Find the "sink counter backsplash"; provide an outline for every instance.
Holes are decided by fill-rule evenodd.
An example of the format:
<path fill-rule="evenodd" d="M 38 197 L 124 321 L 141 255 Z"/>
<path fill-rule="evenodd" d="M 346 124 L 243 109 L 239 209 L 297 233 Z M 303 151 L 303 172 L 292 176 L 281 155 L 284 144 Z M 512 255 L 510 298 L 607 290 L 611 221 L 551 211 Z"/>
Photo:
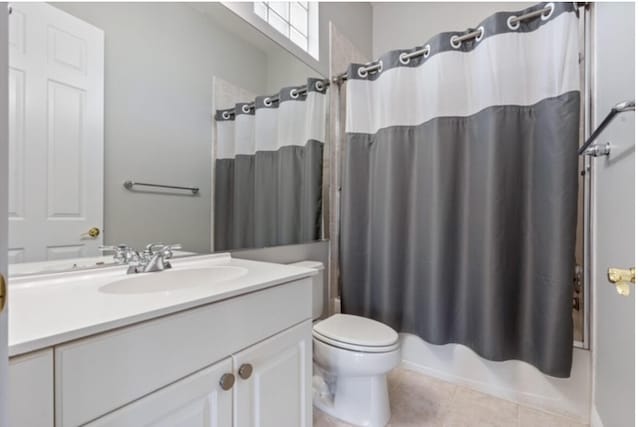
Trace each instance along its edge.
<path fill-rule="evenodd" d="M 236 259 L 227 254 L 216 254 L 172 260 L 173 269 L 154 273 L 126 274 L 127 266 L 112 267 L 96 270 L 36 275 L 12 278 L 9 289 L 9 355 L 14 356 L 165 315 L 314 275 L 315 271 L 300 267 Z"/>

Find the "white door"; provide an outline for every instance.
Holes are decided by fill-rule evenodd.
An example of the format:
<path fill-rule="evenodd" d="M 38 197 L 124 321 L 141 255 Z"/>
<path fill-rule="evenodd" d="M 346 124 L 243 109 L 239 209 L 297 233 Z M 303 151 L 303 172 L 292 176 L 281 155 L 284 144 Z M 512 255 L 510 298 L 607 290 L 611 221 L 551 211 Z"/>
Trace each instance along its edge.
<path fill-rule="evenodd" d="M 233 356 L 233 363 L 237 380 L 234 389 L 234 427 L 312 427 L 311 379 L 312 359 L 311 338 L 311 321 L 307 321 L 253 346 Z"/>
<path fill-rule="evenodd" d="M 607 269 L 611 267 L 628 268 L 634 266 L 634 166 L 635 149 L 634 130 L 635 112 L 626 112 L 618 115 L 596 142 L 600 144 L 611 142 L 611 154 L 607 157 L 599 157 L 591 160 L 594 185 L 593 244 L 594 273 L 592 283 L 594 299 L 594 407 L 592 425 L 617 426 L 634 426 L 634 369 L 635 363 L 634 346 L 634 307 L 637 290 L 631 285 L 631 295 L 627 297 L 618 294 L 615 287 L 607 281 Z M 621 101 L 633 100 L 635 96 L 634 37 L 629 37 L 634 31 L 634 3 L 605 3 L 595 2 L 594 7 L 594 63 L 595 72 L 594 85 L 594 126 L 598 125 L 614 105 Z"/>
<path fill-rule="evenodd" d="M 223 375 L 232 376 L 232 362 L 230 357 L 216 364 L 134 402 L 95 421 L 86 425 L 89 427 L 232 427 L 232 390 L 227 388 L 233 383 L 226 383 L 227 390 L 223 389 Z"/>
<path fill-rule="evenodd" d="M 8 208 L 8 139 L 8 105 L 5 101 L 0 106 L 0 235 L 0 280 L 4 280 L 7 275 L 7 240 Z M 7 309 L 0 309 L 0 427 L 9 427 L 8 408 L 8 382 L 4 379 L 8 378 L 8 344 Z M 0 99 L 7 99 L 8 93 L 8 42 L 7 38 L 8 32 L 8 22 L 7 3 L 0 2 Z"/>
<path fill-rule="evenodd" d="M 88 233 L 93 226 L 102 231 L 103 217 L 103 112 L 104 36 L 103 31 L 46 3 L 11 3 L 12 12 L 9 19 L 9 227 L 9 262 L 40 261 L 96 255 L 102 242 L 102 234 L 92 238 Z"/>

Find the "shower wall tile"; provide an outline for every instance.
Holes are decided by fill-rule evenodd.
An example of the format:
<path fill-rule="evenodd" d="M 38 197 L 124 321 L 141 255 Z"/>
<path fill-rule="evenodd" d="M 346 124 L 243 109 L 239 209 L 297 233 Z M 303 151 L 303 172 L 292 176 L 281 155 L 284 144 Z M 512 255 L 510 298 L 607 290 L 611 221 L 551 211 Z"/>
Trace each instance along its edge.
<path fill-rule="evenodd" d="M 329 177 L 329 185 L 323 187 L 330 193 L 329 197 L 322 200 L 329 200 L 328 206 L 324 206 L 328 212 L 330 247 L 329 281 L 330 285 L 330 302 L 339 295 L 338 290 L 338 248 L 339 240 L 338 236 L 339 228 L 339 190 L 341 182 L 341 160 L 343 156 L 344 126 L 345 98 L 339 84 L 331 84 L 329 91 L 330 112 L 329 125 L 329 143 L 325 147 L 325 162 L 323 170 L 324 177 Z M 349 64 L 354 62 L 359 63 L 367 62 L 368 58 L 342 33 L 338 30 L 336 26 L 331 23 L 329 32 L 330 42 L 329 66 L 331 78 L 345 72 Z"/>

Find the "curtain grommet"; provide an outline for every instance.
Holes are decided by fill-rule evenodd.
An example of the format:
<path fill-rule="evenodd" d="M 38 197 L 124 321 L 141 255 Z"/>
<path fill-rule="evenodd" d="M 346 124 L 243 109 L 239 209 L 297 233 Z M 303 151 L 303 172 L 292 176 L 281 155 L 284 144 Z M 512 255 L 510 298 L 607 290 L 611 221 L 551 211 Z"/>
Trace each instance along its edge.
<path fill-rule="evenodd" d="M 316 81 L 315 84 L 315 88 L 318 92 L 322 92 L 323 91 L 325 87 L 323 83 L 320 81 Z"/>
<path fill-rule="evenodd" d="M 381 60 L 379 60 L 378 64 L 378 68 L 377 72 L 380 73 L 383 71 L 383 61 Z"/>
<path fill-rule="evenodd" d="M 513 30 L 517 30 L 520 26 L 520 21 L 519 21 L 517 16 L 513 15 L 507 19 L 507 25 L 509 29 Z M 516 20 L 515 22 L 514 24 L 514 20 Z"/>
<path fill-rule="evenodd" d="M 398 58 L 400 63 L 404 65 L 405 65 L 409 64 L 410 60 L 410 59 L 408 56 L 408 54 L 403 52 L 403 53 L 400 54 Z"/>
<path fill-rule="evenodd" d="M 450 45 L 455 49 L 461 48 L 460 47 L 462 43 L 456 35 L 453 35 L 450 39 Z"/>
<path fill-rule="evenodd" d="M 484 36 L 485 32 L 485 30 L 483 26 L 481 26 L 476 29 L 480 31 L 480 34 L 475 37 L 475 41 L 477 42 L 481 41 Z"/>
<path fill-rule="evenodd" d="M 244 104 L 242 107 L 242 112 L 246 114 L 249 114 L 251 111 L 251 109 L 249 105 L 248 104 Z"/>
<path fill-rule="evenodd" d="M 364 69 L 366 67 L 362 66 L 358 68 L 358 75 L 362 78 L 366 78 L 368 76 L 368 72 Z"/>
<path fill-rule="evenodd" d="M 222 117 L 225 121 L 226 120 L 230 119 L 230 113 L 227 111 L 223 111 L 222 113 Z"/>
<path fill-rule="evenodd" d="M 289 94 L 292 99 L 297 99 L 299 96 L 299 94 L 295 88 L 291 90 Z"/>
<path fill-rule="evenodd" d="M 268 97 L 263 100 L 263 102 L 264 106 L 269 107 L 271 107 L 273 103 L 269 97 Z"/>
<path fill-rule="evenodd" d="M 543 13 L 540 17 L 542 21 L 545 21 L 549 19 L 553 14 L 555 10 L 555 4 L 553 3 L 547 3 L 545 6 L 545 8 L 549 7 L 552 9 L 547 13 Z"/>
<path fill-rule="evenodd" d="M 428 44 L 424 46 L 424 49 L 426 49 L 425 54 L 424 52 L 423 56 L 424 59 L 428 58 L 430 54 L 431 48 L 430 44 Z"/>

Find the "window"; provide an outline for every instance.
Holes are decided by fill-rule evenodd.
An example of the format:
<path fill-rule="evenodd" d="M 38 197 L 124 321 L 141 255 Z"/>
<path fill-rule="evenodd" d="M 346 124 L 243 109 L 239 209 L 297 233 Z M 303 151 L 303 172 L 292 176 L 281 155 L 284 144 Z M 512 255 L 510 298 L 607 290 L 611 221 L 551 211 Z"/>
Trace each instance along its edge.
<path fill-rule="evenodd" d="M 318 7 L 317 2 L 287 2 L 267 1 L 265 2 L 254 2 L 254 12 L 279 32 L 289 39 L 294 43 L 317 59 L 318 55 L 318 41 L 317 31 L 318 27 L 317 16 Z"/>

